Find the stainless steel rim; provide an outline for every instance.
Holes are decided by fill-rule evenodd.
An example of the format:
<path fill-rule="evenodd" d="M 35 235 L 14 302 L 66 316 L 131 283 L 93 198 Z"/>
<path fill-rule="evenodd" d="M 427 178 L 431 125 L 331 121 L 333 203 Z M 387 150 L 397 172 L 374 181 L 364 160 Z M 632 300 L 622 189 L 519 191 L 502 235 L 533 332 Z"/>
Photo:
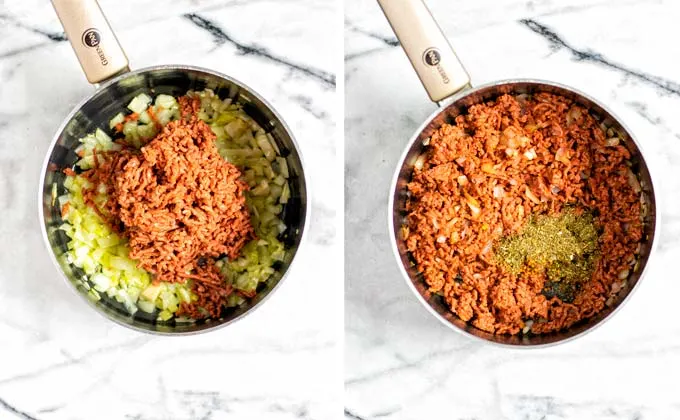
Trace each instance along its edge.
<path fill-rule="evenodd" d="M 100 311 L 94 303 L 78 291 L 62 270 L 50 245 L 44 222 L 44 210 L 42 205 L 45 177 L 51 153 L 64 129 L 78 111 L 100 90 L 104 89 L 122 79 L 135 75 L 156 70 L 182 70 L 202 72 L 224 79 L 237 85 L 250 93 L 264 104 L 280 122 L 288 134 L 299 157 L 301 165 L 304 168 L 304 159 L 300 148 L 291 129 L 275 108 L 258 93 L 247 85 L 227 75 L 208 69 L 196 66 L 182 65 L 158 65 L 127 72 L 108 80 L 76 105 L 67 116 L 57 130 L 47 150 L 41 169 L 38 193 L 38 215 L 44 244 L 47 249 L 53 264 L 64 282 L 68 285 L 69 289 L 83 300 L 97 313 L 104 318 L 129 329 L 147 334 L 161 336 L 183 336 L 196 335 L 214 331 L 232 324 L 244 318 L 262 306 L 281 286 L 288 276 L 300 251 L 307 240 L 309 222 L 311 218 L 311 197 L 309 185 L 309 180 L 304 172 L 301 174 L 304 182 L 306 195 L 305 218 L 297 250 L 288 267 L 279 280 L 266 296 L 242 314 L 228 321 L 196 331 L 180 332 L 167 332 L 147 330 L 136 326 L 124 323 Z"/>
<path fill-rule="evenodd" d="M 403 265 L 397 245 L 393 219 L 394 209 L 394 200 L 400 173 L 403 167 L 410 148 L 429 124 L 436 117 L 451 104 L 466 96 L 479 90 L 493 86 L 517 83 L 532 83 L 548 85 L 567 90 L 579 95 L 596 104 L 609 113 L 625 130 L 629 134 L 644 160 L 644 150 L 631 131 L 616 114 L 598 100 L 574 88 L 559 83 L 537 79 L 508 79 L 488 83 L 463 90 L 441 102 L 436 110 L 419 127 L 404 148 L 394 172 L 390 188 L 387 219 L 392 251 L 402 277 L 411 291 L 422 305 L 440 322 L 456 332 L 465 336 L 484 343 L 504 348 L 525 349 L 536 349 L 550 347 L 566 343 L 581 337 L 597 329 L 611 319 L 627 303 L 638 288 L 647 272 L 647 268 L 655 255 L 660 227 L 660 212 L 655 212 L 655 224 L 654 233 L 648 259 L 641 272 L 638 280 L 633 286 L 627 296 L 606 316 L 599 322 L 591 327 L 572 336 L 551 343 L 528 345 L 521 345 L 501 343 L 487 340 L 470 333 L 449 322 L 433 309 L 416 288 L 413 281 Z M 657 202 L 656 190 L 652 181 L 652 187 L 655 202 Z M 650 170 L 650 180 L 655 176 Z"/>

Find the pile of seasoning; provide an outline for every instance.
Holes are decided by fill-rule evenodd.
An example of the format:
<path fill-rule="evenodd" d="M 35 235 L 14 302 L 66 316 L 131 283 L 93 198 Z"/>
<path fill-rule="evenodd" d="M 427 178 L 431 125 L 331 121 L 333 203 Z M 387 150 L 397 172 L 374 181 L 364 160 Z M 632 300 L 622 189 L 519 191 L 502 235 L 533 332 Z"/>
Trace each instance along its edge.
<path fill-rule="evenodd" d="M 589 279 L 592 273 L 598 253 L 598 233 L 591 214 L 568 209 L 557 215 L 541 215 L 533 217 L 525 227 L 517 234 L 501 239 L 496 249 L 496 258 L 512 273 L 518 276 L 523 270 L 545 272 L 546 280 L 543 294 L 550 298 L 556 296 L 567 303 L 573 301 L 580 284 Z"/>

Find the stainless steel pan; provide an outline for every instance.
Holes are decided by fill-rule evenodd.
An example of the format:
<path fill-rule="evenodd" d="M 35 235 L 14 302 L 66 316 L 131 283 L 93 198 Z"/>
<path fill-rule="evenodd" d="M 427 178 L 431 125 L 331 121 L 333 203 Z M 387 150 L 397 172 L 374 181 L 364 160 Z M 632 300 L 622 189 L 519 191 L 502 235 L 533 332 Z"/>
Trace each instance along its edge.
<path fill-rule="evenodd" d="M 290 130 L 278 113 L 256 92 L 241 82 L 215 71 L 191 66 L 165 65 L 129 71 L 127 58 L 115 37 L 96 0 L 52 0 L 54 5 L 89 82 L 96 87 L 95 91 L 74 108 L 61 125 L 53 139 L 43 165 L 39 193 L 39 210 L 44 239 L 56 266 L 69 285 L 98 312 L 119 324 L 144 332 L 167 334 L 192 334 L 230 324 L 261 305 L 281 283 L 287 273 L 301 243 L 308 219 L 309 205 L 302 159 L 298 147 Z M 198 323 L 156 323 L 155 316 L 139 313 L 131 317 L 121 304 L 104 296 L 97 303 L 87 298 L 87 292 L 76 282 L 85 275 L 80 269 L 64 262 L 60 256 L 65 252 L 68 239 L 57 227 L 62 223 L 59 207 L 52 202 L 52 187 L 56 185 L 58 195 L 64 194 L 62 169 L 72 167 L 78 158 L 74 152 L 80 138 L 98 128 L 108 129 L 108 121 L 128 104 L 133 97 L 142 92 L 158 94 L 183 95 L 189 90 L 211 88 L 222 98 L 228 97 L 243 105 L 245 111 L 273 136 L 288 162 L 290 173 L 291 199 L 284 209 L 283 218 L 288 228 L 281 236 L 287 247 L 286 260 L 259 290 L 256 297 L 239 307 L 225 312 L 221 318 Z"/>
<path fill-rule="evenodd" d="M 422 0 L 377 0 L 412 64 L 431 100 L 440 106 L 424 122 L 409 141 L 397 166 L 391 187 L 388 215 L 392 247 L 401 272 L 408 285 L 427 310 L 446 326 L 465 335 L 496 344 L 519 347 L 537 347 L 564 342 L 582 335 L 600 325 L 614 314 L 630 296 L 639 284 L 650 256 L 654 250 L 657 231 L 656 201 L 651 177 L 638 142 L 633 137 L 629 129 L 602 104 L 589 96 L 573 88 L 556 83 L 537 80 L 505 80 L 472 88 L 469 76 L 428 9 Z M 398 233 L 404 221 L 407 195 L 406 185 L 410 180 L 415 161 L 424 149 L 423 142 L 444 123 L 450 123 L 458 115 L 465 112 L 467 108 L 503 94 L 537 93 L 548 92 L 567 97 L 584 106 L 609 128 L 617 132 L 632 155 L 632 162 L 643 187 L 642 193 L 648 208 L 638 269 L 631 274 L 625 289 L 619 292 L 617 301 L 595 316 L 564 331 L 543 335 L 505 336 L 487 333 L 467 324 L 452 313 L 443 298 L 430 292 L 421 275 L 415 267 L 404 242 Z"/>

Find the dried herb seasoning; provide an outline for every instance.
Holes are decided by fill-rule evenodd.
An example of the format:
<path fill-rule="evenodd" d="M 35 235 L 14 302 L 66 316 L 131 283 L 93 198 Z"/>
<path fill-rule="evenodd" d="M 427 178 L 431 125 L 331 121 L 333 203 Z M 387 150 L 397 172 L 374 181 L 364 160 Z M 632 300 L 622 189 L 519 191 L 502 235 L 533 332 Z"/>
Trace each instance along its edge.
<path fill-rule="evenodd" d="M 543 293 L 549 297 L 556 296 L 566 301 L 572 301 L 579 284 L 590 278 L 597 257 L 598 233 L 591 214 L 574 210 L 570 208 L 557 215 L 541 215 L 533 217 L 525 227 L 517 234 L 500 239 L 495 252 L 497 260 L 513 274 L 518 275 L 524 270 L 546 272 L 546 286 Z"/>

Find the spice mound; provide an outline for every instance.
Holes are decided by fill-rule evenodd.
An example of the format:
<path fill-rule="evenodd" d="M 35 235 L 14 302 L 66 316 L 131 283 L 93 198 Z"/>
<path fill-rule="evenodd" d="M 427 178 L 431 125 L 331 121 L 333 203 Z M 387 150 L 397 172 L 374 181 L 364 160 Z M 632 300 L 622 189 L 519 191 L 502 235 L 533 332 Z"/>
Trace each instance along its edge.
<path fill-rule="evenodd" d="M 254 237 L 244 193 L 249 187 L 240 179 L 241 171 L 219 155 L 214 142 L 216 136 L 205 122 L 192 116 L 188 119 L 182 119 L 168 123 L 156 137 L 139 150 L 125 149 L 86 173 L 93 185 L 105 184 L 108 199 L 105 205 L 107 220 L 129 239 L 130 257 L 138 261 L 138 266 L 154 274 L 154 282 L 184 282 L 192 279 L 198 300 L 190 305 L 183 303 L 180 312 L 196 319 L 206 316 L 195 308 L 202 307 L 214 317 L 218 317 L 224 300 L 231 292 L 215 264 L 215 259 L 223 254 L 235 259 L 244 245 Z M 90 201 L 97 209 L 94 199 L 96 192 L 90 191 Z"/>
<path fill-rule="evenodd" d="M 519 275 L 523 270 L 544 273 L 546 277 L 546 284 L 542 293 L 548 297 L 557 296 L 563 301 L 572 302 L 581 282 L 586 281 L 592 273 L 596 256 L 598 235 L 591 214 L 577 214 L 570 209 L 560 215 L 552 216 L 541 215 L 534 218 L 517 234 L 501 239 L 496 249 L 496 257 L 512 274 Z"/>
<path fill-rule="evenodd" d="M 401 232 L 410 254 L 432 293 L 442 296 L 456 316 L 480 329 L 497 334 L 544 333 L 562 330 L 603 310 L 626 285 L 629 274 L 634 270 L 642 236 L 641 184 L 631 169 L 630 154 L 615 132 L 605 127 L 583 107 L 560 95 L 539 93 L 534 95 L 500 96 L 494 100 L 472 106 L 452 124 L 444 124 L 431 136 L 423 154 L 416 160 L 406 202 L 406 220 Z"/>

